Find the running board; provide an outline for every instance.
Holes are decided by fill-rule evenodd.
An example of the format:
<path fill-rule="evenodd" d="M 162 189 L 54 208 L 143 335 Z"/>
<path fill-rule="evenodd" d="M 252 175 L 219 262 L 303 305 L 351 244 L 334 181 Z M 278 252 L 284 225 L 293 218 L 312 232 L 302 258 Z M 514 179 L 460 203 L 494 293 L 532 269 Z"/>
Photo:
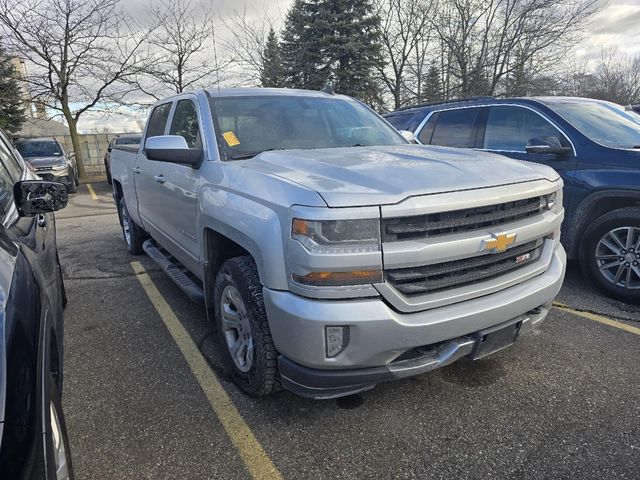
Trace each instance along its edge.
<path fill-rule="evenodd" d="M 203 289 L 185 273 L 186 269 L 165 251 L 157 247 L 153 240 L 149 239 L 143 243 L 143 249 L 150 258 L 154 260 L 184 293 L 193 301 L 201 305 L 205 305 L 204 293 Z"/>

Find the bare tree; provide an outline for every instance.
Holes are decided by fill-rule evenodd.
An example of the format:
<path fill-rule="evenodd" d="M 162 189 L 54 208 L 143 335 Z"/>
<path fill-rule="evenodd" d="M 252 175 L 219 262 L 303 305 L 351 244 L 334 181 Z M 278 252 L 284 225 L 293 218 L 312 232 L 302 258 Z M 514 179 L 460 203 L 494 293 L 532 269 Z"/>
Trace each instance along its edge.
<path fill-rule="evenodd" d="M 240 11 L 234 11 L 228 18 L 223 20 L 227 33 L 223 45 L 228 57 L 233 59 L 233 63 L 236 67 L 236 74 L 244 84 L 260 85 L 265 61 L 265 49 L 270 31 L 276 22 L 266 10 L 256 17 L 250 17 L 245 9 Z"/>
<path fill-rule="evenodd" d="M 204 3 L 194 3 L 190 0 L 160 0 L 147 11 L 150 24 L 150 33 L 146 43 L 149 61 L 137 69 L 137 77 L 130 79 L 130 83 L 144 93 L 158 100 L 168 94 L 177 93 L 217 84 L 220 78 L 220 69 L 225 66 L 218 63 L 214 42 L 215 36 L 212 13 Z"/>
<path fill-rule="evenodd" d="M 622 54 L 615 48 L 602 49 L 600 62 L 595 71 L 593 76 L 595 84 L 590 92 L 584 92 L 593 97 L 625 105 L 634 104 L 640 102 L 640 54 L 633 57 Z"/>
<path fill-rule="evenodd" d="M 80 117 L 89 110 L 104 107 L 112 102 L 121 100 L 130 90 L 121 83 L 133 72 L 133 66 L 142 61 L 139 55 L 143 35 L 139 33 L 134 36 L 119 14 L 118 5 L 120 0 L 0 0 L 0 28 L 11 48 L 27 59 L 32 69 L 26 80 L 34 101 L 61 113 L 68 124 L 80 175 L 84 175 L 83 153 L 80 147 L 77 126 Z"/>
<path fill-rule="evenodd" d="M 505 77 L 525 68 L 534 73 L 540 71 L 552 61 L 557 61 L 559 54 L 577 43 L 588 21 L 601 8 L 598 0 L 565 0 L 561 2 L 554 0 L 440 0 L 437 10 L 430 23 L 438 37 L 442 48 L 448 51 L 451 61 L 447 67 L 457 82 L 457 93 L 461 96 L 497 93 Z"/>
<path fill-rule="evenodd" d="M 381 19 L 381 39 L 383 56 L 386 62 L 378 67 L 380 77 L 393 100 L 394 108 L 398 108 L 405 102 L 404 93 L 407 89 L 408 72 L 411 62 L 415 57 L 418 73 L 415 68 L 413 73 L 419 76 L 423 71 L 425 51 L 425 44 L 428 40 L 427 24 L 431 6 L 431 2 L 427 0 L 377 0 L 378 15 Z"/>

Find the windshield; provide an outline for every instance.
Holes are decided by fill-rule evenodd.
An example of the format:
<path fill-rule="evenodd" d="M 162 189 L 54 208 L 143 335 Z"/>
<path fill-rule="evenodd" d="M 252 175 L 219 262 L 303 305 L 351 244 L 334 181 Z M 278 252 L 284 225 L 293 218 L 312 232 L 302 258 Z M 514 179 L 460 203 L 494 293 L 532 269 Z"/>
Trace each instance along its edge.
<path fill-rule="evenodd" d="M 628 111 L 614 103 L 598 102 L 567 102 L 551 103 L 547 105 L 554 110 L 583 134 L 592 140 L 604 146 L 616 148 L 640 148 L 640 116 Z"/>
<path fill-rule="evenodd" d="M 51 141 L 19 141 L 15 143 L 17 149 L 24 158 L 37 157 L 42 157 L 61 156 L 62 152 L 57 142 Z"/>
<path fill-rule="evenodd" d="M 120 137 L 116 139 L 116 145 L 135 145 L 139 144 L 141 140 L 140 136 L 136 137 Z"/>
<path fill-rule="evenodd" d="M 227 160 L 249 158 L 263 151 L 286 149 L 312 149 L 342 147 L 403 144 L 407 143 L 399 134 L 376 114 L 356 101 L 342 98 L 327 98 L 286 95 L 278 96 L 264 96 L 244 97 L 236 96 L 211 99 L 217 129 L 220 133 L 219 144 L 223 146 L 223 155 Z"/>

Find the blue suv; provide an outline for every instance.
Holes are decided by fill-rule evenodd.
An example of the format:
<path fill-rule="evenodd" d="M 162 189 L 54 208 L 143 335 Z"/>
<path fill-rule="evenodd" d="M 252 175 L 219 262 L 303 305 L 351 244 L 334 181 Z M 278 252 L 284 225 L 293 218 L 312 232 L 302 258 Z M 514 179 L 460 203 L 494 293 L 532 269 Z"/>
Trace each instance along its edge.
<path fill-rule="evenodd" d="M 566 215 L 561 238 L 570 258 L 578 259 L 585 274 L 607 295 L 631 303 L 640 304 L 640 116 L 616 104 L 589 99 L 566 97 L 502 98 L 478 98 L 404 108 L 384 116 L 396 129 L 412 132 L 419 144 L 469 148 L 498 153 L 516 159 L 540 163 L 553 167 L 563 178 Z"/>

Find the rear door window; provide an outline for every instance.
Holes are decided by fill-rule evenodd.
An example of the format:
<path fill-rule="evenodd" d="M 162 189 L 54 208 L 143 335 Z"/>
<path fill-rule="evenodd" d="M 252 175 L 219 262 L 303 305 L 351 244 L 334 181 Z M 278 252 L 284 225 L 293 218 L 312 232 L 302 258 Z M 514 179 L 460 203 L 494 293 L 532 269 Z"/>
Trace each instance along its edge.
<path fill-rule="evenodd" d="M 438 112 L 437 120 L 434 119 L 435 124 L 431 135 L 430 142 L 425 142 L 419 137 L 422 143 L 427 143 L 433 145 L 466 148 L 471 148 L 475 146 L 476 132 L 476 118 L 481 109 L 477 108 L 463 108 L 459 109 Z M 423 130 L 428 132 L 429 128 L 424 128 Z M 429 123 L 424 127 L 428 127 Z"/>
<path fill-rule="evenodd" d="M 181 100 L 177 103 L 171 126 L 170 134 L 182 136 L 186 141 L 189 148 L 201 148 L 201 139 L 197 112 L 194 103 L 190 100 Z"/>
<path fill-rule="evenodd" d="M 172 103 L 166 103 L 155 107 L 149 119 L 146 134 L 146 138 L 164 135 L 166 125 L 169 115 L 171 109 Z"/>
<path fill-rule="evenodd" d="M 559 130 L 540 115 L 526 108 L 515 106 L 493 106 L 489 112 L 485 128 L 483 148 L 489 150 L 521 152 L 526 152 L 526 146 L 533 138 L 555 136 L 565 145 L 566 140 Z"/>

